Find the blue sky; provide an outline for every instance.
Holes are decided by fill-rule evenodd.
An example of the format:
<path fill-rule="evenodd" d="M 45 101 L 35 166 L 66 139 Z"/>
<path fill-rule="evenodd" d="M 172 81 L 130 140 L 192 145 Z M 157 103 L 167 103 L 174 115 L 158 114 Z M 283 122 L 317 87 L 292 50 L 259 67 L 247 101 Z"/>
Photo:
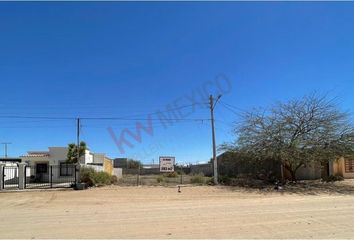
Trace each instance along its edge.
<path fill-rule="evenodd" d="M 13 142 L 9 147 L 10 156 L 18 156 L 29 150 L 44 150 L 49 146 L 62 146 L 75 141 L 75 120 L 11 119 L 2 117 L 12 115 L 22 116 L 71 117 L 116 117 L 137 115 L 141 124 L 146 125 L 149 113 L 164 111 L 179 98 L 182 106 L 191 104 L 185 96 L 193 94 L 221 74 L 231 82 L 232 90 L 222 96 L 222 104 L 218 104 L 215 111 L 217 144 L 233 140 L 232 127 L 242 109 L 268 105 L 275 101 L 296 98 L 315 91 L 339 97 L 342 109 L 351 110 L 354 103 L 353 91 L 354 87 L 354 3 L 265 2 L 201 3 L 195 2 L 173 3 L 149 3 L 89 2 L 15 3 L 1 2 L 0 7 L 0 84 L 1 88 L 0 117 L 0 141 Z M 183 119 L 166 128 L 158 120 L 153 120 L 153 134 L 142 131 L 141 142 L 130 139 L 134 147 L 127 147 L 124 155 L 120 152 L 107 129 L 111 127 L 117 136 L 126 128 L 134 132 L 137 120 L 82 120 L 82 138 L 94 152 L 105 152 L 111 157 L 136 156 L 145 162 L 157 161 L 159 155 L 174 155 L 178 162 L 207 161 L 211 156 L 211 136 L 208 110 L 206 105 L 197 107 Z M 225 103 L 234 106 L 233 111 L 225 107 Z M 217 89 L 210 87 L 209 91 L 215 94 Z M 197 101 L 205 103 L 205 99 Z"/>

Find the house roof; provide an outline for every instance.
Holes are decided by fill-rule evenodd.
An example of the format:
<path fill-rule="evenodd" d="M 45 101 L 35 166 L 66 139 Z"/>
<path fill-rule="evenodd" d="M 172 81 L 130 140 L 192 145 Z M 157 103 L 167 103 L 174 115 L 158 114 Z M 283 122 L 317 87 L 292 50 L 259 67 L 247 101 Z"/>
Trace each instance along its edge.
<path fill-rule="evenodd" d="M 23 157 L 46 157 L 51 155 L 47 152 L 29 152 L 25 155 L 20 156 Z"/>

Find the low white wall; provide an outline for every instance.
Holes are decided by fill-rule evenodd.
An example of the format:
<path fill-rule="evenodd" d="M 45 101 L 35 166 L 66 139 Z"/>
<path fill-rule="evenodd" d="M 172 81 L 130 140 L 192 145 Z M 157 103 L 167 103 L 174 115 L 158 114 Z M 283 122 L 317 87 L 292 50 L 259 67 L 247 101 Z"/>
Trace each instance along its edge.
<path fill-rule="evenodd" d="M 103 172 L 104 170 L 103 166 L 95 165 L 90 165 L 84 164 L 86 165 L 80 165 L 83 167 L 87 167 L 92 168 L 96 171 L 99 172 Z"/>
<path fill-rule="evenodd" d="M 122 168 L 113 168 L 113 175 L 117 176 L 118 178 L 122 178 L 123 176 L 122 172 Z"/>

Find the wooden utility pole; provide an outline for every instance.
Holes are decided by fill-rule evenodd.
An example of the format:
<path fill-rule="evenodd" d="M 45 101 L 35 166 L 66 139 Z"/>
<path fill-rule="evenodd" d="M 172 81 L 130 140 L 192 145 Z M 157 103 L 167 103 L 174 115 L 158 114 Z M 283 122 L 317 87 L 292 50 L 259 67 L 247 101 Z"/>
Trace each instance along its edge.
<path fill-rule="evenodd" d="M 209 99 L 211 118 L 212 137 L 213 157 L 213 168 L 214 184 L 218 184 L 218 171 L 217 166 L 216 149 L 215 136 L 214 119 L 214 108 L 218 100 L 220 99 L 221 95 L 219 95 L 214 104 L 214 99 L 212 95 L 210 95 Z"/>

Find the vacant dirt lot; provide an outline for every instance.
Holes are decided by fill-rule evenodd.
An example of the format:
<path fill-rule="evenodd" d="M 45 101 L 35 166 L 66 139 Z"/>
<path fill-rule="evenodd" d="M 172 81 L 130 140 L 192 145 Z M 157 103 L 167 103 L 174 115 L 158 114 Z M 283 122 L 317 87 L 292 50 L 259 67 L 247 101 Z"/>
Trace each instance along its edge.
<path fill-rule="evenodd" d="M 238 188 L 214 187 L 194 187 L 182 187 L 182 192 L 178 193 L 176 188 L 160 187 L 112 187 L 93 189 L 82 191 L 55 191 L 0 193 L 0 238 L 354 238 L 354 196 L 350 193 L 318 193 L 314 195 L 302 193 L 291 194 L 287 193 L 248 191 Z"/>

